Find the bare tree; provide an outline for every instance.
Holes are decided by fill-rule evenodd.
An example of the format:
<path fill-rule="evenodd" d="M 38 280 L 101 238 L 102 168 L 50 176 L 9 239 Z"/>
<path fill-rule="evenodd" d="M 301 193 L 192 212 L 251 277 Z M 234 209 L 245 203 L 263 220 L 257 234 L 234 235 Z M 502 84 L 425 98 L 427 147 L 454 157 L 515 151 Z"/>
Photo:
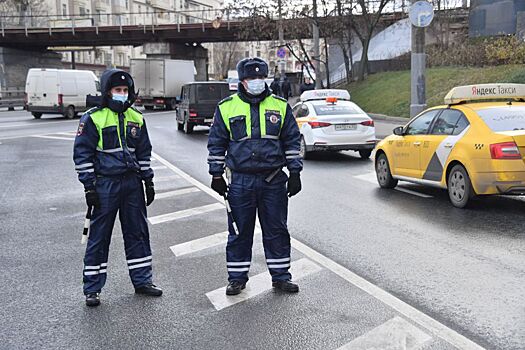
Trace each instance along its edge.
<path fill-rule="evenodd" d="M 376 28 L 380 20 L 383 15 L 383 11 L 388 4 L 394 2 L 394 0 L 355 0 L 355 10 L 353 11 L 354 15 L 350 17 L 350 24 L 355 34 L 358 38 L 362 45 L 362 53 L 359 68 L 357 74 L 357 80 L 364 80 L 365 75 L 368 71 L 368 51 L 370 42 L 374 34 Z"/>
<path fill-rule="evenodd" d="M 25 26 L 38 26 L 43 21 L 43 17 L 37 17 L 43 13 L 44 4 L 44 0 L 0 0 L 0 11 L 2 14 L 2 20 L 4 25 Z"/>
<path fill-rule="evenodd" d="M 240 52 L 240 46 L 239 42 L 228 42 L 224 43 L 215 43 L 215 71 L 219 73 L 221 78 L 226 78 L 228 71 L 236 68 L 236 64 L 242 57 L 242 52 Z"/>

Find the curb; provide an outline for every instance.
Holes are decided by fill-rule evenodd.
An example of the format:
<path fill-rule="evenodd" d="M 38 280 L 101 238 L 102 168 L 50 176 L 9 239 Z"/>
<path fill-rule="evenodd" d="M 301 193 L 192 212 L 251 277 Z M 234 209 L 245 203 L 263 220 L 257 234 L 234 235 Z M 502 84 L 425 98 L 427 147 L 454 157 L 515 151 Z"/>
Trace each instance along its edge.
<path fill-rule="evenodd" d="M 398 117 L 394 117 L 381 114 L 371 113 L 367 113 L 372 119 L 377 120 L 382 120 L 390 122 L 406 124 L 410 119 L 408 118 Z"/>

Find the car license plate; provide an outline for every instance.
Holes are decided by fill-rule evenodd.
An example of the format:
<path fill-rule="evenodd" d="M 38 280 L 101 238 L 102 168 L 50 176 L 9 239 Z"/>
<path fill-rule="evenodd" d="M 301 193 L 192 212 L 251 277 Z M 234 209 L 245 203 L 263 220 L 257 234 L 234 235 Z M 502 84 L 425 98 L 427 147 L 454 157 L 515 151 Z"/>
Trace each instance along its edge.
<path fill-rule="evenodd" d="M 335 126 L 335 130 L 337 131 L 350 130 L 356 130 L 357 126 L 356 124 L 336 124 Z"/>

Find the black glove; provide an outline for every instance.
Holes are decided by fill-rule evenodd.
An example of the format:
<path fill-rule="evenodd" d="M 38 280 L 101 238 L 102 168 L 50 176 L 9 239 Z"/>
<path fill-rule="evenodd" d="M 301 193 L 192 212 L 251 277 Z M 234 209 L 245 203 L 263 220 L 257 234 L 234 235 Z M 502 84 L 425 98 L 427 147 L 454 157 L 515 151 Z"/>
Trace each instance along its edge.
<path fill-rule="evenodd" d="M 228 189 L 227 185 L 222 175 L 219 177 L 215 177 L 215 175 L 212 179 L 211 188 L 219 194 L 219 195 L 224 196 Z"/>
<path fill-rule="evenodd" d="M 288 197 L 291 197 L 295 195 L 300 192 L 302 188 L 301 184 L 300 175 L 299 173 L 290 173 L 290 175 L 288 181 L 287 189 Z"/>
<path fill-rule="evenodd" d="M 85 196 L 88 207 L 93 207 L 97 208 L 100 207 L 100 202 L 98 194 L 95 189 L 85 190 Z"/>
<path fill-rule="evenodd" d="M 146 181 L 145 182 L 146 202 L 146 206 L 148 206 L 154 201 L 155 195 L 154 184 L 152 180 L 150 179 Z"/>

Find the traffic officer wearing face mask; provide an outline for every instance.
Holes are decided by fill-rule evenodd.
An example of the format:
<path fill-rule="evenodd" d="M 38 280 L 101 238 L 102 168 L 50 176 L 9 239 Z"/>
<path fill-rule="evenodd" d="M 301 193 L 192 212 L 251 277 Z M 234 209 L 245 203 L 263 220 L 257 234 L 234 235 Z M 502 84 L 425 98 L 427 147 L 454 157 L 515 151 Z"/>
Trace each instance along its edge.
<path fill-rule="evenodd" d="M 301 189 L 300 172 L 302 168 L 302 160 L 300 156 L 300 130 L 285 99 L 271 94 L 264 80 L 268 73 L 268 65 L 260 58 L 248 58 L 240 61 L 237 66 L 240 81 L 237 93 L 225 99 L 218 104 L 209 136 L 208 146 L 209 154 L 208 160 L 210 173 L 213 177 L 211 187 L 222 196 L 227 195 L 233 213 L 229 218 L 229 233 L 226 251 L 228 278 L 227 295 L 237 295 L 245 288 L 252 259 L 252 247 L 256 216 L 258 214 L 262 230 L 264 250 L 268 268 L 272 277 L 273 287 L 286 292 L 298 292 L 298 286 L 291 281 L 292 276 L 289 271 L 291 261 L 290 250 L 290 237 L 287 227 L 288 198 L 298 193 Z M 223 176 L 226 166 L 231 174 L 229 187 Z M 281 170 L 285 165 L 291 173 L 289 177 Z M 233 226 L 233 220 L 238 228 L 238 236 Z"/>
<path fill-rule="evenodd" d="M 136 293 L 152 296 L 161 296 L 163 291 L 152 283 L 152 254 L 150 246 L 146 207 L 153 202 L 155 194 L 153 180 L 153 171 L 150 166 L 152 149 L 143 115 L 131 106 L 136 98 L 133 79 L 127 72 L 113 69 L 103 73 L 101 81 L 102 96 L 98 106 L 87 111 L 81 118 L 74 145 L 74 161 L 80 182 L 84 185 L 87 205 L 94 208 L 91 220 L 90 233 L 85 253 L 83 274 L 84 290 L 87 306 L 96 306 L 100 304 L 99 294 L 106 281 L 109 247 L 115 219 L 118 211 L 122 230 L 129 273 Z M 145 201 L 143 182 L 145 187 L 146 197 Z"/>

